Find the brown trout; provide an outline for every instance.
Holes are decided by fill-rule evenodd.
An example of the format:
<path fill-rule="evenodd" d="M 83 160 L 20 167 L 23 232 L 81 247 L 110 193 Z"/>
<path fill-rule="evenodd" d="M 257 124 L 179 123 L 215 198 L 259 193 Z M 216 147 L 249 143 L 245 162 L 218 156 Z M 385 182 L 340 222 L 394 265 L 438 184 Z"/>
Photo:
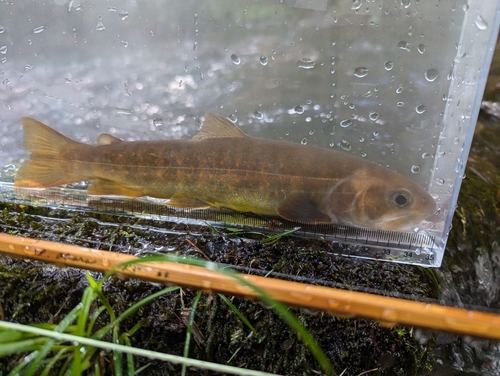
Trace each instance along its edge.
<path fill-rule="evenodd" d="M 436 211 L 435 201 L 423 188 L 400 174 L 362 159 L 340 152 L 318 147 L 305 146 L 289 142 L 263 139 L 247 136 L 227 119 L 215 114 L 207 114 L 201 130 L 190 140 L 138 141 L 126 142 L 108 134 L 100 135 L 96 146 L 74 141 L 32 118 L 23 117 L 24 135 L 23 147 L 32 155 L 19 169 L 15 183 L 15 187 L 45 188 L 81 181 L 92 181 L 87 193 L 91 195 L 109 195 L 135 197 L 145 196 L 168 199 L 168 206 L 184 208 L 225 208 L 311 224 L 333 223 L 387 230 L 401 230 L 413 228 Z"/>

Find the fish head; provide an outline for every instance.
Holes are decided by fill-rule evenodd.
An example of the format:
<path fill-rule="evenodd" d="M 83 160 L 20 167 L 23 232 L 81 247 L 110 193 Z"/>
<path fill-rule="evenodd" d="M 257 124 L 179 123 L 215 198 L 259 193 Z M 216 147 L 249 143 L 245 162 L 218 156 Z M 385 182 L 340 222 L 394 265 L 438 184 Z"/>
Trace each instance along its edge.
<path fill-rule="evenodd" d="M 350 176 L 338 182 L 330 191 L 323 202 L 324 212 L 332 217 L 335 222 L 364 227 L 383 230 L 409 230 L 420 226 L 421 222 L 435 213 L 437 209 L 434 199 L 421 187 L 409 179 L 397 173 L 378 166 L 357 170 Z"/>

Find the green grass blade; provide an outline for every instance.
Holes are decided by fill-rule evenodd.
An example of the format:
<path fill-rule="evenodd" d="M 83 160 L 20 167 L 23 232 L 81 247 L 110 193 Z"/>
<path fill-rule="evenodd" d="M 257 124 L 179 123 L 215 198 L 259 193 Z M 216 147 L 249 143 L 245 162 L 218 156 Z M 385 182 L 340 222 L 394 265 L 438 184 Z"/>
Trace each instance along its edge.
<path fill-rule="evenodd" d="M 37 353 L 30 365 L 23 373 L 27 376 L 31 376 L 35 374 L 40 367 L 43 360 L 52 349 L 57 341 L 53 339 L 49 339 Z M 83 305 L 79 303 L 68 313 L 56 327 L 53 332 L 64 332 L 77 318 L 81 313 Z M 79 363 L 79 359 L 75 359 L 75 363 Z M 79 352 L 79 349 L 75 350 Z"/>
<path fill-rule="evenodd" d="M 112 354 L 113 360 L 114 375 L 117 376 L 122 376 L 123 374 L 123 359 L 122 352 L 121 352 L 117 350 L 113 350 Z M 119 343 L 118 323 L 113 329 L 113 343 Z"/>
<path fill-rule="evenodd" d="M 32 339 L 28 339 L 15 342 L 8 344 L 4 344 L 0 345 L 0 357 L 1 357 L 17 353 L 27 352 L 37 350 L 47 342 L 47 338 L 34 338 Z"/>
<path fill-rule="evenodd" d="M 14 342 L 15 342 L 31 338 L 35 337 L 34 336 L 30 334 L 26 333 L 22 333 L 17 331 L 7 330 L 4 330 L 0 331 L 0 349 L 3 344 L 7 344 L 8 345 Z"/>
<path fill-rule="evenodd" d="M 54 366 L 65 354 L 71 350 L 71 347 L 67 346 L 58 351 L 56 355 L 51 358 L 47 359 L 47 363 L 45 367 L 43 372 L 39 375 L 41 376 L 45 376 L 50 375 L 50 372 L 53 371 Z"/>
<path fill-rule="evenodd" d="M 135 370 L 134 359 L 132 354 L 127 354 L 127 358 L 126 362 L 127 368 L 127 375 L 133 375 L 136 373 Z M 128 333 L 123 333 L 120 339 L 120 343 L 125 345 L 126 346 L 131 347 L 132 345 Z"/>
<path fill-rule="evenodd" d="M 90 319 L 90 321 L 87 327 L 87 331 L 85 335 L 86 337 L 90 337 L 92 335 L 95 324 L 101 313 L 106 309 L 104 306 L 100 306 L 93 314 Z"/>
<path fill-rule="evenodd" d="M 179 287 L 175 286 L 173 287 L 166 288 L 151 295 L 145 298 L 131 306 L 112 322 L 101 329 L 92 335 L 92 339 L 102 339 L 110 331 L 117 325 L 134 313 L 140 308 L 145 305 L 159 297 L 163 295 L 179 289 Z"/>
<path fill-rule="evenodd" d="M 89 273 L 86 273 L 86 276 L 93 291 L 97 296 L 103 305 L 105 306 L 108 313 L 110 315 L 111 321 L 115 320 L 115 313 L 106 297 L 103 295 L 102 290 L 102 284 L 104 280 L 109 278 L 105 276 L 100 282 L 95 281 Z"/>
<path fill-rule="evenodd" d="M 195 367 L 221 373 L 246 376 L 276 376 L 268 373 L 252 370 L 248 370 L 240 368 L 188 358 L 141 349 L 107 342 L 99 341 L 93 339 L 62 333 L 46 330 L 30 326 L 7 322 L 0 320 L 0 328 L 6 328 L 13 329 L 55 339 L 56 341 L 75 342 L 88 346 L 99 348 L 110 351 L 116 350 L 151 359 L 166 361 L 176 364 L 185 364 L 189 367 Z"/>
<path fill-rule="evenodd" d="M 94 289 L 87 287 L 84 291 L 81 302 L 82 306 L 81 312 L 78 316 L 77 325 L 77 330 L 75 335 L 83 336 L 85 333 L 85 326 L 88 321 L 88 317 L 91 305 L 95 298 Z"/>
<path fill-rule="evenodd" d="M 325 372 L 329 375 L 337 375 L 330 361 L 317 342 L 307 330 L 288 309 L 286 306 L 271 297 L 261 288 L 254 285 L 232 271 L 228 270 L 225 272 L 243 285 L 249 287 L 257 293 L 262 301 L 273 308 L 288 324 L 293 329 L 294 329 L 300 338 L 309 348 L 320 364 Z"/>
<path fill-rule="evenodd" d="M 299 230 L 301 228 L 299 227 L 295 227 L 295 228 L 288 230 L 285 231 L 281 233 L 270 236 L 262 240 L 261 239 L 261 243 L 267 243 L 275 241 L 279 239 L 284 236 L 288 235 Z"/>
<path fill-rule="evenodd" d="M 331 375 L 336 375 L 333 367 L 330 361 L 317 342 L 303 326 L 292 313 L 288 311 L 287 307 L 281 303 L 276 301 L 271 297 L 262 289 L 252 284 L 228 268 L 219 266 L 217 263 L 209 262 L 203 260 L 169 255 L 149 255 L 139 259 L 129 261 L 118 265 L 115 269 L 110 271 L 110 273 L 121 268 L 143 262 L 152 262 L 165 261 L 176 262 L 204 267 L 224 274 L 230 276 L 257 293 L 264 302 L 275 309 L 278 314 L 294 329 L 301 339 L 312 352 L 324 370 Z M 298 230 L 298 227 L 267 238 L 267 242 L 276 240 L 280 237 Z"/>
<path fill-rule="evenodd" d="M 194 319 L 196 311 L 196 309 L 202 294 L 202 290 L 198 291 L 194 299 L 193 300 L 187 326 L 185 343 L 183 355 L 186 358 L 190 357 L 189 356 L 190 341 L 191 337 L 192 330 L 194 323 Z M 186 370 L 186 365 L 182 365 L 182 371 L 180 375 L 185 376 Z"/>
<path fill-rule="evenodd" d="M 33 353 L 29 355 L 24 357 L 20 363 L 9 372 L 8 376 L 13 376 L 22 375 L 23 373 L 23 369 L 30 364 L 30 363 L 35 355 L 36 357 L 36 351 L 33 352 Z"/>
<path fill-rule="evenodd" d="M 218 294 L 218 295 L 225 303 L 240 319 L 253 333 L 257 337 L 257 333 L 255 329 L 248 320 L 233 304 L 226 296 L 222 294 Z"/>

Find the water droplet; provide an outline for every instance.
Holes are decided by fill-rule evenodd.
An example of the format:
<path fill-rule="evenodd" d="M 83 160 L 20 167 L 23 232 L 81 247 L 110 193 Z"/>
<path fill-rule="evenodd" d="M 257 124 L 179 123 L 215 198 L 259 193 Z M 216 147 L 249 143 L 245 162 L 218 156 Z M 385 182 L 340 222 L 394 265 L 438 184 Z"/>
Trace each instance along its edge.
<path fill-rule="evenodd" d="M 153 120 L 153 124 L 155 127 L 159 127 L 163 125 L 163 119 L 161 118 L 156 118 Z"/>
<path fill-rule="evenodd" d="M 402 7 L 407 8 L 411 5 L 411 0 L 401 0 L 401 3 Z"/>
<path fill-rule="evenodd" d="M 421 169 L 420 166 L 416 165 L 412 165 L 411 170 L 412 173 L 415 174 L 419 173 Z"/>
<path fill-rule="evenodd" d="M 398 44 L 398 48 L 407 51 L 411 51 L 411 46 L 412 46 L 410 42 L 404 41 L 400 41 Z"/>
<path fill-rule="evenodd" d="M 12 177 L 16 175 L 17 169 L 15 165 L 11 164 L 6 164 L 8 165 L 3 166 L 2 170 L 2 174 L 7 177 Z"/>
<path fill-rule="evenodd" d="M 428 69 L 425 73 L 424 75 L 427 81 L 432 82 L 433 82 L 438 78 L 439 72 L 435 69 Z"/>
<path fill-rule="evenodd" d="M 397 95 L 398 94 L 401 94 L 403 92 L 404 88 L 401 84 L 396 90 Z"/>
<path fill-rule="evenodd" d="M 369 73 L 369 69 L 365 67 L 357 67 L 359 68 L 355 68 L 354 73 L 355 76 L 359 78 L 361 78 L 365 77 Z"/>
<path fill-rule="evenodd" d="M 313 69 L 315 66 L 315 62 L 311 59 L 307 58 L 303 58 L 297 62 L 297 66 L 300 68 L 305 69 Z"/>
<path fill-rule="evenodd" d="M 119 15 L 121 19 L 122 20 L 123 20 L 127 19 L 129 15 L 128 11 L 121 11 L 119 14 Z"/>
<path fill-rule="evenodd" d="M 419 114 L 421 114 L 425 112 L 426 110 L 426 106 L 422 104 L 418 105 L 415 109 L 415 111 Z"/>
<path fill-rule="evenodd" d="M 465 3 L 462 8 L 463 11 L 466 12 L 468 11 L 469 7 L 470 6 L 466 3 Z"/>
<path fill-rule="evenodd" d="M 362 136 L 359 137 L 359 142 L 361 142 L 361 143 L 365 141 L 365 138 Z"/>
<path fill-rule="evenodd" d="M 404 106 L 404 102 L 401 101 L 396 103 L 397 107 L 401 107 L 400 108 Z"/>
<path fill-rule="evenodd" d="M 8 49 L 9 48 L 5 45 L 1 46 L 0 47 L 0 53 L 2 54 L 6 54 Z"/>
<path fill-rule="evenodd" d="M 444 179 L 440 178 L 436 178 L 435 180 L 438 185 L 444 185 L 445 181 Z"/>
<path fill-rule="evenodd" d="M 344 128 L 350 127 L 353 123 L 354 122 L 350 119 L 345 119 L 340 122 L 340 126 Z"/>
<path fill-rule="evenodd" d="M 350 149 L 352 148 L 350 143 L 346 140 L 342 140 L 340 144 L 340 147 L 345 150 L 348 151 L 352 150 Z"/>
<path fill-rule="evenodd" d="M 368 155 L 364 152 L 361 152 L 360 155 L 363 159 L 364 158 Z"/>
<path fill-rule="evenodd" d="M 384 68 L 388 71 L 392 70 L 394 66 L 393 62 L 391 61 L 386 61 L 384 64 Z"/>
<path fill-rule="evenodd" d="M 119 108 L 115 108 L 115 111 L 117 114 L 130 115 L 134 113 L 134 111 L 129 109 Z"/>
<path fill-rule="evenodd" d="M 0 25 L 0 34 L 4 33 L 6 29 L 5 27 Z"/>
<path fill-rule="evenodd" d="M 259 60 L 261 64 L 262 65 L 264 66 L 268 64 L 268 57 L 266 56 L 261 56 Z"/>
<path fill-rule="evenodd" d="M 301 140 L 301 144 L 304 145 L 308 144 L 307 143 L 307 138 L 305 137 Z"/>
<path fill-rule="evenodd" d="M 231 59 L 235 65 L 239 65 L 241 63 L 241 59 L 235 54 L 232 54 L 231 57 Z"/>
<path fill-rule="evenodd" d="M 121 43 L 124 47 L 128 47 L 129 44 L 128 41 L 123 41 L 122 39 Z"/>
<path fill-rule="evenodd" d="M 65 83 L 69 84 L 70 83 L 72 82 L 71 78 L 67 78 L 69 77 L 65 78 Z"/>
<path fill-rule="evenodd" d="M 235 114 L 231 114 L 228 118 L 232 123 L 236 123 L 238 119 L 236 115 Z"/>
<path fill-rule="evenodd" d="M 373 121 L 377 121 L 379 118 L 379 114 L 376 112 L 370 112 L 369 115 L 369 119 Z"/>
<path fill-rule="evenodd" d="M 99 21 L 96 27 L 96 30 L 101 31 L 105 29 L 105 28 L 104 24 L 100 21 Z"/>
<path fill-rule="evenodd" d="M 212 288 L 212 282 L 208 280 L 201 280 L 203 289 L 208 290 Z"/>
<path fill-rule="evenodd" d="M 418 52 L 422 54 L 425 52 L 425 45 L 423 44 L 419 44 L 417 48 Z"/>
<path fill-rule="evenodd" d="M 421 157 L 423 158 L 421 159 L 427 159 L 432 157 L 432 154 L 430 153 L 424 152 L 426 153 L 423 153 Z"/>
<path fill-rule="evenodd" d="M 261 112 L 257 111 L 254 112 L 254 117 L 260 120 L 261 119 L 263 119 L 263 114 Z"/>
<path fill-rule="evenodd" d="M 117 12 L 117 8 L 114 6 L 108 6 L 108 11 L 113 12 Z"/>
<path fill-rule="evenodd" d="M 304 108 L 300 105 L 298 105 L 294 107 L 294 112 L 298 114 L 303 114 L 304 112 Z"/>
<path fill-rule="evenodd" d="M 32 69 L 34 67 L 29 64 L 26 64 L 24 67 L 26 72 L 27 71 L 28 71 Z"/>
<path fill-rule="evenodd" d="M 475 23 L 478 29 L 483 30 L 487 29 L 488 28 L 488 24 L 487 23 L 481 15 L 478 15 L 475 21 Z"/>
<path fill-rule="evenodd" d="M 35 27 L 37 28 L 33 29 L 33 33 L 35 34 L 38 34 L 44 31 L 44 26 L 38 26 L 40 27 Z"/>
<path fill-rule="evenodd" d="M 103 259 L 102 257 L 101 262 L 103 266 L 104 267 L 106 268 L 110 266 L 110 263 L 108 259 L 104 258 Z"/>
<path fill-rule="evenodd" d="M 362 5 L 362 1 L 360 0 L 353 0 L 351 5 L 351 9 L 354 10 L 358 10 L 360 9 Z"/>

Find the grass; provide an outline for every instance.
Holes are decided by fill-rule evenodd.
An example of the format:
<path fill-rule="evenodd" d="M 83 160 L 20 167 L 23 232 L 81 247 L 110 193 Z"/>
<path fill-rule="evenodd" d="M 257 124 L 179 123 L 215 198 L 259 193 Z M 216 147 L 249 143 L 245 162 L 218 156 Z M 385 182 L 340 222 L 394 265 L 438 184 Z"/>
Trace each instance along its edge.
<path fill-rule="evenodd" d="M 114 375 L 134 375 L 145 369 L 135 369 L 134 356 L 143 356 L 153 359 L 162 360 L 182 365 L 182 375 L 186 374 L 187 366 L 233 374 L 244 375 L 268 375 L 263 372 L 250 370 L 188 358 L 190 349 L 191 337 L 195 323 L 195 314 L 202 292 L 198 292 L 192 302 L 187 322 L 184 352 L 182 357 L 135 348 L 132 342 L 134 332 L 140 328 L 140 320 L 127 332 L 120 331 L 120 324 L 126 319 L 133 316 L 140 308 L 163 295 L 177 292 L 180 287 L 169 287 L 161 290 L 142 299 L 118 315 L 104 294 L 102 288 L 105 281 L 115 273 L 117 269 L 109 271 L 102 279 L 97 281 L 87 272 L 88 287 L 84 291 L 81 301 L 57 324 L 45 324 L 23 325 L 0 321 L 0 357 L 19 353 L 21 360 L 8 375 L 49 375 L 57 365 L 58 375 L 81 375 L 87 372 L 97 374 L 107 371 L 106 365 L 108 361 Z M 197 259 L 153 255 L 121 264 L 119 268 L 145 262 L 176 261 L 209 268 L 230 276 L 256 292 L 265 304 L 273 308 L 296 332 L 299 337 L 309 348 L 328 375 L 336 374 L 329 360 L 316 341 L 287 307 L 273 299 L 262 290 L 248 282 L 229 269 Z M 222 300 L 242 321 L 255 337 L 259 335 L 256 330 L 225 295 L 219 294 Z M 98 352 L 99 348 L 111 351 L 111 357 L 104 362 Z M 96 322 L 106 316 L 107 324 L 98 329 Z"/>
<path fill-rule="evenodd" d="M 285 230 L 279 233 L 270 236 L 262 232 L 236 228 L 230 227 L 225 227 L 219 230 L 214 227 L 208 223 L 205 223 L 212 233 L 213 234 L 218 234 L 221 232 L 227 233 L 228 235 L 233 236 L 240 237 L 244 235 L 257 235 L 263 238 L 259 241 L 263 244 L 271 244 L 277 241 L 283 237 L 298 231 L 301 227 L 297 227 L 287 230 Z"/>

